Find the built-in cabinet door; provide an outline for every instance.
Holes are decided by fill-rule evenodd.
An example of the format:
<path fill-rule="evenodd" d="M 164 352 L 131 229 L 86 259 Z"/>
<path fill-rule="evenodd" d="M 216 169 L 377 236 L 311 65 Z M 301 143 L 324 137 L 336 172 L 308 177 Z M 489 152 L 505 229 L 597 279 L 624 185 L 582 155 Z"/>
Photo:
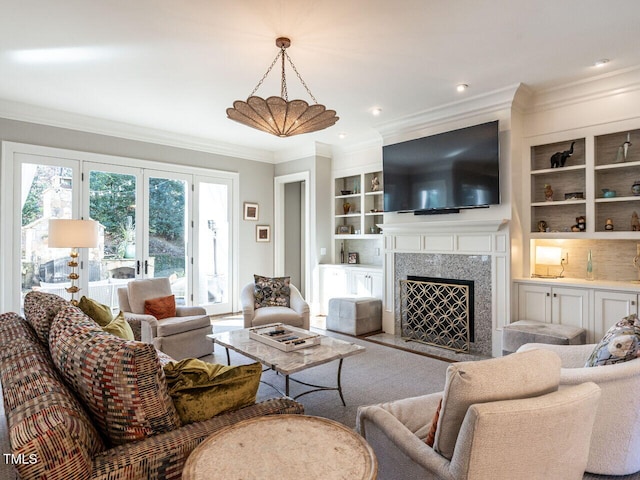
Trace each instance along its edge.
<path fill-rule="evenodd" d="M 638 295 L 634 293 L 605 291 L 596 290 L 594 293 L 595 305 L 594 319 L 595 323 L 594 328 L 594 341 L 601 339 L 610 327 L 624 317 L 638 312 Z"/>
<path fill-rule="evenodd" d="M 589 317 L 589 290 L 583 289 L 572 288 L 552 287 L 551 294 L 552 313 L 551 315 L 552 323 L 588 329 L 587 321 Z"/>
<path fill-rule="evenodd" d="M 589 290 L 585 289 L 520 284 L 518 288 L 518 312 L 520 320 L 529 320 L 573 326 L 588 329 L 589 307 Z"/>
<path fill-rule="evenodd" d="M 370 294 L 373 297 L 378 298 L 382 300 L 384 299 L 384 276 L 382 272 L 370 272 L 371 285 Z"/>
<path fill-rule="evenodd" d="M 328 315 L 328 307 L 329 299 L 337 297 L 344 297 L 350 295 L 350 290 L 348 284 L 346 269 L 339 267 L 323 266 L 320 270 L 320 287 L 321 291 L 320 296 L 320 314 Z"/>
<path fill-rule="evenodd" d="M 518 320 L 533 320 L 547 323 L 551 323 L 551 287 L 520 284 L 518 288 Z"/>

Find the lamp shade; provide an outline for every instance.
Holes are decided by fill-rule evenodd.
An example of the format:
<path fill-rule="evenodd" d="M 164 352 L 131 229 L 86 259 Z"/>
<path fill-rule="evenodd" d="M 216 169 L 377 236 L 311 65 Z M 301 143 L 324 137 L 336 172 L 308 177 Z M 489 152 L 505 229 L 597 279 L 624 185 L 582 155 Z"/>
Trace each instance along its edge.
<path fill-rule="evenodd" d="M 90 248 L 94 248 L 98 246 L 98 222 L 91 220 L 55 219 L 49 219 L 49 231 L 48 246 L 51 248 L 80 248 L 85 247 Z"/>
<path fill-rule="evenodd" d="M 562 258 L 562 250 L 560 247 L 536 246 L 536 264 L 543 265 L 560 265 Z"/>

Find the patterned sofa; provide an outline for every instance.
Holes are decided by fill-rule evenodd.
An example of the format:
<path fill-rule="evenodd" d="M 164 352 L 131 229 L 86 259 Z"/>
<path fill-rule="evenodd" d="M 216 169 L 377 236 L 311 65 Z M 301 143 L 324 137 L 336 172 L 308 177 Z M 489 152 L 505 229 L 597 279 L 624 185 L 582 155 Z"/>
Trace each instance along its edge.
<path fill-rule="evenodd" d="M 0 314 L 0 377 L 14 466 L 21 479 L 179 479 L 185 462 L 191 451 L 202 441 L 217 430 L 245 419 L 269 414 L 304 413 L 301 405 L 288 398 L 273 399 L 219 415 L 205 421 L 182 425 L 168 392 L 162 365 L 171 359 L 146 343 L 122 340 L 105 332 L 79 309 L 56 295 L 32 291 L 25 297 L 25 319 L 14 313 Z"/>

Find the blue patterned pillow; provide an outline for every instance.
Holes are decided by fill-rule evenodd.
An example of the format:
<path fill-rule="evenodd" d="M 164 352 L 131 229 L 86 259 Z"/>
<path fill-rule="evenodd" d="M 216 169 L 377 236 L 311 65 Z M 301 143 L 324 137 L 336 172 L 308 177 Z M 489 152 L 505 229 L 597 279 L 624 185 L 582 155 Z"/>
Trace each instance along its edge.
<path fill-rule="evenodd" d="M 290 307 L 290 277 L 267 277 L 254 275 L 254 308 L 271 307 L 275 306 Z"/>
<path fill-rule="evenodd" d="M 586 362 L 585 367 L 608 365 L 632 360 L 640 356 L 640 321 L 635 313 L 622 319 L 609 329 L 602 339 L 597 345 Z"/>

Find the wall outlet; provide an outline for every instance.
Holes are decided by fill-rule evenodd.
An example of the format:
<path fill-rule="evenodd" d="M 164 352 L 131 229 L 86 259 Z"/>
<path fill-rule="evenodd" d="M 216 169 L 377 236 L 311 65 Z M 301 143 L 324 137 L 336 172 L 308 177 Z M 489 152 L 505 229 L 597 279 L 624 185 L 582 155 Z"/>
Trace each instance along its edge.
<path fill-rule="evenodd" d="M 561 255 L 562 261 L 563 264 L 566 265 L 569 263 L 569 257 L 568 252 L 567 250 L 563 250 Z"/>
<path fill-rule="evenodd" d="M 325 247 L 321 247 L 323 248 L 320 248 L 320 255 L 326 255 L 327 253 L 327 249 Z"/>
<path fill-rule="evenodd" d="M 376 247 L 375 252 L 376 256 L 380 256 L 380 248 L 378 247 Z"/>

